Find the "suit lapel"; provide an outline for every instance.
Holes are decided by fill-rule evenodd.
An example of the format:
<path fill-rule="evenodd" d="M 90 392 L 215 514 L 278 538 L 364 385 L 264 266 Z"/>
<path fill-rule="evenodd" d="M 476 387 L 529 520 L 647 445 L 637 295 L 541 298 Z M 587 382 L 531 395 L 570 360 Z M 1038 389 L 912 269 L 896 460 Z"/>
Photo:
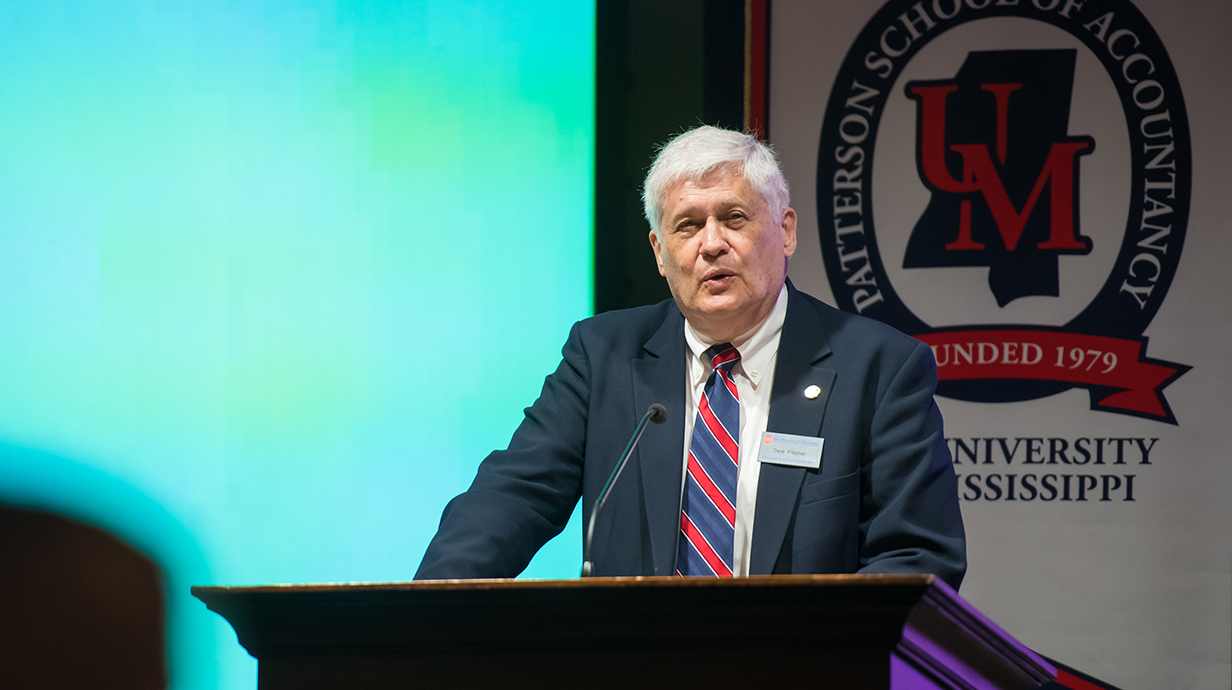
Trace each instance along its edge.
<path fill-rule="evenodd" d="M 836 375 L 833 370 L 816 365 L 832 352 L 817 311 L 789 284 L 787 313 L 779 343 L 767 431 L 814 437 L 819 435 L 825 410 Z M 766 574 L 771 572 L 780 553 L 806 469 L 768 464 L 761 464 L 758 486 L 750 568 L 750 574 Z M 816 399 L 805 398 L 804 391 L 811 384 L 822 389 Z"/>
<path fill-rule="evenodd" d="M 652 338 L 645 344 L 643 356 L 632 361 L 632 371 L 635 409 L 639 415 L 654 403 L 661 403 L 668 409 L 665 423 L 648 425 L 636 451 L 643 492 L 655 575 L 672 575 L 675 561 L 679 520 L 685 417 L 685 348 L 683 332 L 683 318 L 675 308 Z"/>

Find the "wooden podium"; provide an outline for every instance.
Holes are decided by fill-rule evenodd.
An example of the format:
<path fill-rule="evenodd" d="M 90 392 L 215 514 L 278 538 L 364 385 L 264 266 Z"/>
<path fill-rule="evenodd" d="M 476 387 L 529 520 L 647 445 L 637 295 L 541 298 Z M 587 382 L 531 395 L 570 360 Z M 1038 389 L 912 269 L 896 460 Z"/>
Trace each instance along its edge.
<path fill-rule="evenodd" d="M 567 581 L 477 580 L 379 584 L 194 587 L 192 593 L 233 624 L 240 642 L 257 661 L 260 690 L 324 688 L 714 688 L 1009 689 L 1036 688 L 1056 675 L 1052 666 L 1012 638 L 933 576 L 819 576 L 764 576 L 730 580 L 663 578 L 593 578 Z"/>

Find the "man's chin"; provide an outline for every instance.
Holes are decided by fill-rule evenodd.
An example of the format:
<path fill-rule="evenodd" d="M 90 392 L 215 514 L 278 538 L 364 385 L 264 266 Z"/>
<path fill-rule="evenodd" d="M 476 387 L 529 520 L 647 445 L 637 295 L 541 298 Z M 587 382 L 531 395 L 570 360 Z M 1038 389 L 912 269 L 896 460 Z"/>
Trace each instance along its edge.
<path fill-rule="evenodd" d="M 740 333 L 728 334 L 727 331 L 739 327 L 747 306 L 739 301 L 730 299 L 709 299 L 697 302 L 692 310 L 682 310 L 687 318 L 694 327 L 710 336 L 723 337 L 738 335 Z"/>
<path fill-rule="evenodd" d="M 721 320 L 737 318 L 742 309 L 743 304 L 730 295 L 709 295 L 698 301 L 696 306 L 700 315 L 713 320 Z"/>

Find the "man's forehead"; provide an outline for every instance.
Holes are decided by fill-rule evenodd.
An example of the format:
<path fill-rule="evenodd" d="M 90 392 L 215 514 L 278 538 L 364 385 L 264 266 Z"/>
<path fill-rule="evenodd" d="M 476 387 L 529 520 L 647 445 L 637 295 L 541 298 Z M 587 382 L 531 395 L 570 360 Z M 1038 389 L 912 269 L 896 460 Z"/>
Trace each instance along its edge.
<path fill-rule="evenodd" d="M 727 204 L 757 203 L 765 201 L 738 169 L 734 171 L 726 168 L 713 168 L 698 179 L 679 179 L 670 184 L 665 191 L 665 203 L 669 211 L 682 212 L 699 203 L 716 201 Z"/>

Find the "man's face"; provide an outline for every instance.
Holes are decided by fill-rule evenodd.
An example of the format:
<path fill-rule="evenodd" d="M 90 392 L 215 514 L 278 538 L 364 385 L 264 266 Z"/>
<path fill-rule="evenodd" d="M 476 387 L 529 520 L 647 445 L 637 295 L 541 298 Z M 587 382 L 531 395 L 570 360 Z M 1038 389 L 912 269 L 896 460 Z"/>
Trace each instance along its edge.
<path fill-rule="evenodd" d="M 788 207 L 781 218 L 770 218 L 766 202 L 739 173 L 720 167 L 696 182 L 685 180 L 670 186 L 665 193 L 660 222 L 661 238 L 652 230 L 650 236 L 660 274 L 666 278 L 677 305 L 695 329 L 718 342 L 728 341 L 752 329 L 771 312 L 786 275 L 786 260 L 796 249 L 796 213 Z"/>

